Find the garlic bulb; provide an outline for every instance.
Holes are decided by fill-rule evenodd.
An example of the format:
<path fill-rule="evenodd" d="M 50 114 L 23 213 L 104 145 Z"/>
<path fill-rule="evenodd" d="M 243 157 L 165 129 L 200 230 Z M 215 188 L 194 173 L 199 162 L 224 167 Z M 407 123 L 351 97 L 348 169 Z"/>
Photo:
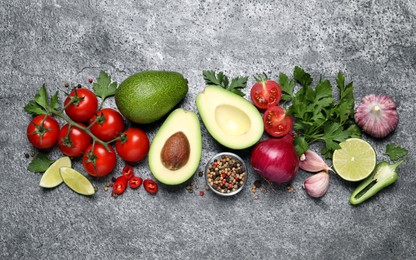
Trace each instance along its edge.
<path fill-rule="evenodd" d="M 304 182 L 303 186 L 308 195 L 315 198 L 319 198 L 325 195 L 328 189 L 329 185 L 329 175 L 326 171 L 322 171 L 320 172 L 315 174 L 307 178 Z"/>
<path fill-rule="evenodd" d="M 398 114 L 396 109 L 396 105 L 390 96 L 379 95 L 371 94 L 364 97 L 359 105 L 355 110 L 354 115 L 355 120 L 358 126 L 362 128 L 363 131 L 372 136 L 378 138 L 383 138 L 396 129 L 399 121 Z"/>

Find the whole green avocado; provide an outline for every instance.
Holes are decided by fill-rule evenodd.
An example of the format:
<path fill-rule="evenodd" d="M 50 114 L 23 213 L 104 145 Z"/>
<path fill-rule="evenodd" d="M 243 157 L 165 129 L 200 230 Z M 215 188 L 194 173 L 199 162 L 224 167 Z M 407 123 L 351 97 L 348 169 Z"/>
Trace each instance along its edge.
<path fill-rule="evenodd" d="M 131 121 L 140 124 L 148 124 L 156 121 L 165 115 L 170 111 L 186 96 L 188 89 L 187 81 L 181 73 L 170 71 L 143 71 L 130 76 L 121 83 L 118 88 L 115 95 L 115 100 L 117 107 L 121 114 Z"/>

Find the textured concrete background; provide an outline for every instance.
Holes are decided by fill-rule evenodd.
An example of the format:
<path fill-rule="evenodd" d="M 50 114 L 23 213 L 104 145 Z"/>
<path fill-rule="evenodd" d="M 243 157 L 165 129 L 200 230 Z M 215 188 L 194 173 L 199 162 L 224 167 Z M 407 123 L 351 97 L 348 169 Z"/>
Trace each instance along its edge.
<path fill-rule="evenodd" d="M 185 0 L 167 4 L 163 1 L 42 1 L 17 1 L 3 0 L 0 4 L 0 109 L 1 113 L 0 136 L 2 174 L 0 184 L 0 258 L 7 259 L 261 259 L 414 259 L 416 252 L 416 182 L 414 158 L 416 55 L 416 4 L 413 0 L 301 1 L 199 1 Z M 163 189 L 154 197 L 142 190 L 130 190 L 116 199 L 103 189 L 104 183 L 120 172 L 123 164 L 120 160 L 114 174 L 103 180 L 93 180 L 100 190 L 91 198 L 79 196 L 63 185 L 53 190 L 42 190 L 38 185 L 41 175 L 28 172 L 26 168 L 31 159 L 24 156 L 33 151 L 24 134 L 30 117 L 23 112 L 23 107 L 44 82 L 51 92 L 59 90 L 63 99 L 64 82 L 87 83 L 87 76 L 97 76 L 100 70 L 108 71 L 119 83 L 133 72 L 150 69 L 173 70 L 183 73 L 189 81 L 190 91 L 181 106 L 196 112 L 195 97 L 204 87 L 202 71 L 207 69 L 222 70 L 232 76 L 251 75 L 265 71 L 276 77 L 280 71 L 291 74 L 294 65 L 300 65 L 315 76 L 323 75 L 333 80 L 339 70 L 344 72 L 348 80 L 354 80 L 356 102 L 368 93 L 387 94 L 396 99 L 401 120 L 397 131 L 386 139 L 379 141 L 363 136 L 376 147 L 381 160 L 385 145 L 391 141 L 410 149 L 410 160 L 399 169 L 399 181 L 360 207 L 349 206 L 348 199 L 354 186 L 332 174 L 328 194 L 320 200 L 309 199 L 300 186 L 308 174 L 300 171 L 292 185 L 297 191 L 291 194 L 285 185 L 269 187 L 266 193 L 251 193 L 249 186 L 234 198 L 221 198 L 208 191 L 204 197 L 188 193 L 184 188 L 174 191 Z M 202 127 L 204 144 L 201 169 L 210 156 L 223 150 Z M 143 177 L 151 177 L 146 160 L 134 169 Z M 160 123 L 145 127 L 152 139 Z M 203 189 L 204 179 L 197 176 L 193 180 Z M 238 152 L 248 161 L 250 150 Z M 251 173 L 248 185 L 259 177 Z M 52 158 L 60 157 L 59 151 L 53 149 Z M 74 167 L 83 172 L 80 162 L 74 162 Z M 115 107 L 111 98 L 107 105 Z"/>

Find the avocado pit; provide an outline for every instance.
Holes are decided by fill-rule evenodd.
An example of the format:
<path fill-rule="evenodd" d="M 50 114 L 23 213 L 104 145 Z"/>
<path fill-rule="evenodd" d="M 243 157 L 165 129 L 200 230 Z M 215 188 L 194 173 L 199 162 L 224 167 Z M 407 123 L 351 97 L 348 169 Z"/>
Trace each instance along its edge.
<path fill-rule="evenodd" d="M 190 144 L 188 139 L 186 135 L 182 131 L 178 131 L 169 137 L 164 144 L 160 155 L 162 164 L 168 169 L 174 171 L 179 169 L 186 165 L 189 159 L 190 155 Z"/>

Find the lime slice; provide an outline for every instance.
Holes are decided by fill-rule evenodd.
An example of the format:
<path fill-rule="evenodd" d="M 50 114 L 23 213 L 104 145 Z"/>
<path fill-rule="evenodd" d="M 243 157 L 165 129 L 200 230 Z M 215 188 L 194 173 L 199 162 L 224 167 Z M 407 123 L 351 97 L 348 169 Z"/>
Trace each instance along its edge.
<path fill-rule="evenodd" d="M 65 184 L 74 191 L 82 195 L 92 195 L 96 192 L 93 186 L 89 180 L 83 175 L 77 171 L 69 167 L 61 167 L 60 170 L 60 174 Z"/>
<path fill-rule="evenodd" d="M 338 175 L 345 180 L 350 181 L 359 181 L 364 179 L 369 176 L 374 169 L 376 164 L 376 155 L 375 151 L 371 145 L 367 142 L 361 139 L 357 138 L 350 138 L 345 141 L 340 143 L 341 149 L 336 150 L 333 154 L 333 166 Z"/>
<path fill-rule="evenodd" d="M 62 167 L 71 167 L 71 161 L 69 157 L 62 157 L 57 160 L 51 165 L 49 167 L 44 173 L 40 181 L 39 186 L 43 187 L 44 188 L 53 188 L 59 185 L 63 182 L 62 178 L 58 170 Z"/>

